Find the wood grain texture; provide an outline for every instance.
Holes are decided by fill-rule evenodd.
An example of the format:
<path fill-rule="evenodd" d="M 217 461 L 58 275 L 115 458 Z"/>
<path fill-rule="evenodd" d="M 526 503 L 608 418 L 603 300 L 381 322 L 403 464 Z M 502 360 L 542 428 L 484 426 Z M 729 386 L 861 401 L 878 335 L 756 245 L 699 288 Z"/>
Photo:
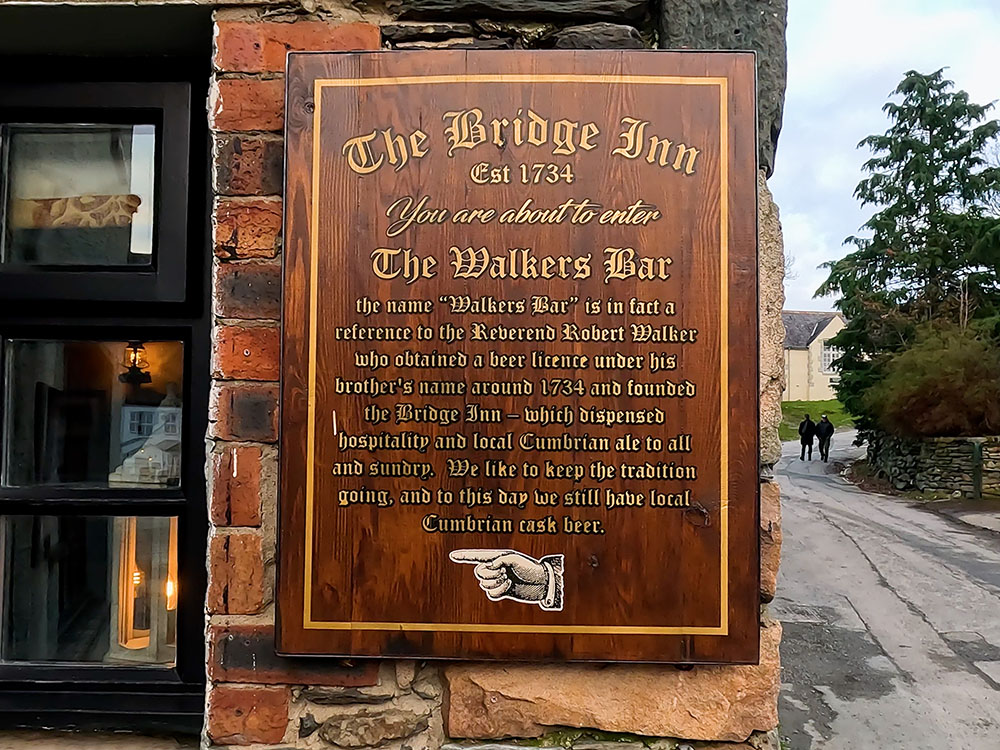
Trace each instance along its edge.
<path fill-rule="evenodd" d="M 753 55 L 742 53 L 437 51 L 291 55 L 288 68 L 282 377 L 278 645 L 283 653 L 351 656 L 648 661 L 696 663 L 755 662 L 758 648 L 757 289 Z M 562 608 L 555 611 L 507 598 L 491 602 L 477 584 L 472 565 L 453 563 L 448 553 L 463 548 L 514 550 L 536 559 L 564 556 Z M 640 227 L 587 223 L 457 225 L 450 219 L 459 207 L 518 208 L 529 197 L 539 208 L 587 198 L 610 210 L 641 202 L 656 206 L 663 216 Z M 585 277 L 453 279 L 451 247 L 484 247 L 505 258 L 509 248 L 531 248 L 534 257 L 591 257 Z M 335 392 L 337 379 L 481 381 L 534 383 L 531 396 L 359 396 Z M 500 146 L 489 143 L 448 153 L 446 112 L 481 109 L 487 133 L 493 117 L 513 120 L 531 110 L 549 123 L 546 145 L 518 144 L 511 124 Z M 680 481 L 546 479 L 544 464 L 673 463 L 697 467 L 697 478 Z M 472 401 L 505 415 L 498 424 L 366 424 L 364 409 L 372 403 L 391 410 L 400 402 L 463 409 Z M 372 157 L 385 156 L 381 132 L 426 133 L 425 154 L 396 170 L 387 161 L 367 175 L 351 170 L 343 148 L 350 138 L 376 132 Z M 376 247 L 403 248 L 436 259 L 435 275 L 409 284 L 401 277 L 382 281 L 373 274 L 371 253 Z M 667 280 L 604 279 L 608 248 L 632 247 L 641 257 L 672 259 Z M 356 367 L 356 353 L 375 350 L 391 359 L 404 352 L 466 353 L 469 367 L 437 369 L 389 366 L 373 372 Z M 435 332 L 446 322 L 470 332 L 475 325 L 555 328 L 556 341 L 441 341 Z M 436 474 L 428 480 L 333 476 L 333 465 L 351 460 L 428 462 Z M 340 450 L 341 435 L 408 431 L 432 438 L 427 452 Z M 450 211 L 449 221 L 412 227 L 388 238 L 386 209 L 404 195 Z M 536 353 L 587 355 L 591 366 L 577 371 L 489 367 L 489 356 Z M 426 515 L 511 519 L 513 533 L 429 534 L 421 526 Z M 606 436 L 612 449 L 538 453 L 518 444 L 523 433 Z M 354 325 L 434 328 L 432 341 L 361 342 L 338 339 L 336 330 Z M 540 477 L 448 477 L 447 458 L 539 466 Z M 451 314 L 445 295 L 527 301 L 522 314 Z M 595 148 L 553 155 L 554 122 L 596 123 Z M 602 426 L 578 421 L 592 409 L 663 410 L 664 424 Z M 646 159 L 651 135 L 700 149 L 692 172 Z M 537 534 L 519 530 L 520 521 L 548 517 L 600 521 L 604 534 Z M 514 437 L 512 450 L 436 450 L 433 439 L 457 433 Z M 613 447 L 627 433 L 641 439 L 691 435 L 691 452 L 626 452 Z M 638 343 L 631 338 L 631 323 L 698 330 L 695 343 Z M 433 301 L 430 314 L 357 314 L 360 299 Z M 628 382 L 655 383 L 694 382 L 695 397 L 660 399 L 627 395 Z M 574 182 L 521 184 L 520 164 L 549 163 L 573 168 Z M 633 299 L 676 303 L 676 314 L 647 317 L 609 312 L 608 301 Z M 342 489 L 386 489 L 398 501 L 389 508 L 337 504 Z M 565 323 L 624 330 L 624 341 L 562 341 Z M 558 506 L 513 508 L 496 503 L 500 492 L 558 492 Z M 648 122 L 639 159 L 613 155 L 629 125 L 626 117 Z M 574 424 L 526 424 L 526 407 L 568 407 Z M 477 185 L 471 172 L 479 162 L 510 169 L 511 182 Z M 607 490 L 645 493 L 645 507 L 607 509 L 603 504 Z M 595 356 L 643 355 L 644 369 L 594 369 Z M 534 296 L 579 299 L 566 313 L 530 314 Z M 602 507 L 565 507 L 564 494 L 580 487 L 598 488 Z M 648 492 L 690 492 L 691 507 L 650 508 Z M 542 394 L 541 378 L 581 378 L 584 393 Z M 469 508 L 460 504 L 462 489 L 472 487 L 492 492 L 492 505 Z M 424 486 L 435 496 L 431 505 L 402 505 L 399 492 Z M 677 355 L 677 370 L 650 373 L 650 353 Z M 604 397 L 589 391 L 593 382 L 618 382 L 624 394 Z M 453 492 L 453 505 L 437 504 L 438 489 Z M 601 300 L 598 315 L 585 311 L 586 299 Z"/>

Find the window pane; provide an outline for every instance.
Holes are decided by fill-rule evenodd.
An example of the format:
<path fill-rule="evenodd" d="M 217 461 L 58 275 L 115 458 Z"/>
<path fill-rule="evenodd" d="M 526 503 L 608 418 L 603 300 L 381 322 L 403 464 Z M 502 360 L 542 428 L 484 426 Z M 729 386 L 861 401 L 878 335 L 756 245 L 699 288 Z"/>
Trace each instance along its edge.
<path fill-rule="evenodd" d="M 3 572 L 3 618 L 2 661 L 29 661 L 96 662 L 110 664 L 172 664 L 175 658 L 177 589 L 177 518 L 151 517 L 9 516 L 2 518 Z"/>
<path fill-rule="evenodd" d="M 4 437 L 3 485 L 8 487 L 49 486 L 162 488 L 180 485 L 183 360 L 183 344 L 175 341 L 113 342 L 32 340 L 18 339 L 5 341 Z"/>
<path fill-rule="evenodd" d="M 834 368 L 833 363 L 838 359 L 843 356 L 843 350 L 838 347 L 829 346 L 824 341 L 822 348 L 821 369 L 825 372 L 831 372 Z"/>
<path fill-rule="evenodd" d="M 44 265 L 119 266 L 151 264 L 153 250 L 155 135 L 154 125 L 105 125 L 95 124 L 61 125 L 16 124 L 7 126 L 3 132 L 7 155 L 7 182 L 2 261 L 9 263 Z"/>

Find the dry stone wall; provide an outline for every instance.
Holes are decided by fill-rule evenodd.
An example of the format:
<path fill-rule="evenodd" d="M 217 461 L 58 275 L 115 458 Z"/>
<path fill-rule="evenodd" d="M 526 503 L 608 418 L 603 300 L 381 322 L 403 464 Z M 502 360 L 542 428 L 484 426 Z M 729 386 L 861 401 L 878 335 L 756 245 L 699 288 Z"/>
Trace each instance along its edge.
<path fill-rule="evenodd" d="M 947 437 L 918 440 L 898 437 L 882 433 L 871 438 L 868 448 L 869 463 L 897 489 L 947 493 L 969 498 L 984 495 L 1000 496 L 1000 437 Z"/>
<path fill-rule="evenodd" d="M 209 116 L 214 139 L 214 342 L 209 464 L 210 514 L 206 747 L 250 746 L 258 750 L 383 748 L 387 750 L 515 750 L 520 737 L 532 745 L 589 750 L 776 750 L 780 627 L 762 607 L 760 665 L 679 669 L 673 666 L 461 664 L 294 659 L 277 656 L 274 649 L 274 583 L 280 306 L 282 151 L 284 60 L 287 50 L 472 48 L 489 49 L 602 49 L 654 47 L 758 50 L 760 101 L 760 162 L 761 466 L 765 479 L 778 454 L 783 332 L 781 325 L 783 255 L 779 215 L 767 188 L 781 116 L 785 63 L 785 0 L 511 0 L 503 2 L 456 0 L 396 0 L 366 4 L 335 0 L 306 0 L 285 4 L 264 1 L 216 4 L 213 82 Z M 776 483 L 761 483 L 761 602 L 769 602 L 775 594 L 781 543 L 780 497 Z"/>

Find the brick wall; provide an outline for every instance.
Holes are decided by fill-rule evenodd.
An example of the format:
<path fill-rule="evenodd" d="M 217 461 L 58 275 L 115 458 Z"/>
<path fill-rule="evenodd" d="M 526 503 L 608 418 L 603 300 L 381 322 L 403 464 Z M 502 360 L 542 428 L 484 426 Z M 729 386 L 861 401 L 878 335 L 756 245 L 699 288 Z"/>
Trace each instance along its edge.
<path fill-rule="evenodd" d="M 214 77 L 209 105 L 214 144 L 213 269 L 213 347 L 209 437 L 211 445 L 208 473 L 210 506 L 209 581 L 206 600 L 208 649 L 207 741 L 217 745 L 279 744 L 299 738 L 302 695 L 323 695 L 320 704 L 334 706 L 389 680 L 374 663 L 351 665 L 283 659 L 274 655 L 274 581 L 280 316 L 284 67 L 286 51 L 306 49 L 341 50 L 380 48 L 381 34 L 377 25 L 359 22 L 341 24 L 292 16 L 268 21 L 254 12 L 218 11 L 215 27 Z"/>
<path fill-rule="evenodd" d="M 779 626 L 762 609 L 761 666 L 694 668 L 641 666 L 430 664 L 391 660 L 347 662 L 277 657 L 274 652 L 274 582 L 280 305 L 283 69 L 286 51 L 440 47 L 509 48 L 539 47 L 600 48 L 666 45 L 701 48 L 758 48 L 762 54 L 761 160 L 762 465 L 772 463 L 780 414 L 782 263 L 780 224 L 765 183 L 780 122 L 784 82 L 784 0 L 731 0 L 720 10 L 686 0 L 468 2 L 464 0 L 394 0 L 386 4 L 392 16 L 374 12 L 363 21 L 352 6 L 324 0 L 288 11 L 230 8 L 216 12 L 214 71 L 209 115 L 214 139 L 213 279 L 214 319 L 208 477 L 210 494 L 209 586 L 207 596 L 208 682 L 205 745 L 277 748 L 384 748 L 388 750 L 437 750 L 451 738 L 497 739 L 541 736 L 563 726 L 581 729 L 558 737 L 558 742 L 592 750 L 607 744 L 607 731 L 653 736 L 658 750 L 674 750 L 682 737 L 695 748 L 776 748 Z M 765 482 L 762 494 L 762 603 L 774 596 L 781 539 L 778 486 Z M 600 730 L 600 738 L 588 737 L 587 730 Z"/>

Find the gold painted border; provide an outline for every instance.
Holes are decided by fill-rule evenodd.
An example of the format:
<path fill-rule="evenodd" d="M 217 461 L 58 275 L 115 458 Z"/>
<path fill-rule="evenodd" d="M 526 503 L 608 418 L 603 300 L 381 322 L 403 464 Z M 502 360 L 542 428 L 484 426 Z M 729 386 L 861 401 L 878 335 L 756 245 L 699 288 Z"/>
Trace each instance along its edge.
<path fill-rule="evenodd" d="M 728 77 L 559 74 L 540 75 L 504 74 L 470 74 L 439 76 L 409 76 L 370 78 L 318 79 L 314 81 L 314 97 L 310 252 L 309 359 L 307 406 L 307 432 L 303 628 L 316 630 L 590 634 L 645 635 L 729 635 L 729 565 L 728 388 L 729 354 L 728 308 L 729 158 Z M 721 438 L 720 467 L 720 624 L 716 626 L 625 626 L 533 625 L 442 623 L 321 621 L 312 619 L 312 562 L 314 541 L 313 516 L 316 388 L 317 288 L 320 173 L 319 160 L 323 89 L 333 87 L 392 86 L 458 83 L 583 83 L 681 85 L 714 85 L 719 87 L 720 105 L 720 431 Z"/>

